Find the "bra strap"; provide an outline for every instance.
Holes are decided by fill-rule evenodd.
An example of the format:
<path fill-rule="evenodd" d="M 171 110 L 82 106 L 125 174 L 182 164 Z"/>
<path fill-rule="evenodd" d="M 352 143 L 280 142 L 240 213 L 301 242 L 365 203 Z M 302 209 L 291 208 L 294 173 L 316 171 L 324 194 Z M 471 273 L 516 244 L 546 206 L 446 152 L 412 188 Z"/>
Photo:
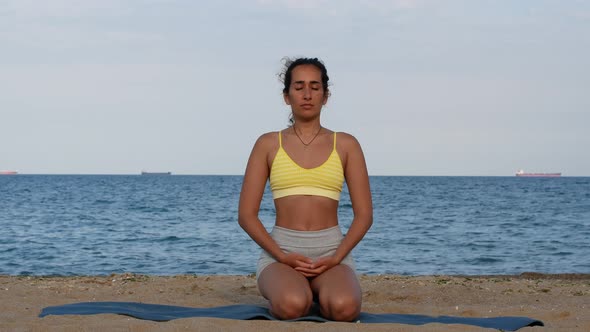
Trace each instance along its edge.
<path fill-rule="evenodd" d="M 336 138 L 337 136 L 335 131 L 334 134 L 334 143 L 333 150 L 336 150 Z"/>

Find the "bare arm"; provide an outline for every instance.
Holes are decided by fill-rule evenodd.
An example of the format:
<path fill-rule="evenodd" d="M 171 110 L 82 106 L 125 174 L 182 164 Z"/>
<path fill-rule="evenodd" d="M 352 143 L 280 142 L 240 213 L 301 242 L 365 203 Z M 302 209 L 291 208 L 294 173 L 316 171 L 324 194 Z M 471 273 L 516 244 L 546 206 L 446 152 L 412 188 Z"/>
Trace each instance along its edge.
<path fill-rule="evenodd" d="M 342 145 L 346 150 L 346 162 L 344 172 L 345 177 L 349 191 L 354 215 L 351 225 L 345 237 L 333 256 L 340 262 L 359 243 L 371 226 L 373 222 L 373 210 L 371 193 L 367 168 L 363 152 L 359 143 L 354 137 L 343 133 L 340 140 L 343 144 Z"/>
<path fill-rule="evenodd" d="M 238 212 L 238 220 L 239 224 L 245 231 L 257 244 L 271 255 L 278 261 L 294 267 L 300 265 L 303 261 L 309 265 L 312 260 L 299 254 L 285 254 L 277 244 L 271 237 L 258 217 L 260 206 L 269 174 L 269 155 L 273 148 L 273 143 L 277 140 L 275 135 L 271 133 L 261 136 L 256 142 L 250 155 L 244 177 L 240 196 Z"/>
<path fill-rule="evenodd" d="M 269 176 L 268 156 L 269 150 L 269 139 L 270 134 L 265 134 L 257 140 L 251 152 L 246 169 L 240 195 L 238 213 L 238 220 L 239 224 L 252 239 L 265 250 L 275 257 L 283 252 L 280 249 L 270 236 L 264 227 L 258 216 L 259 210 L 267 180 Z"/>

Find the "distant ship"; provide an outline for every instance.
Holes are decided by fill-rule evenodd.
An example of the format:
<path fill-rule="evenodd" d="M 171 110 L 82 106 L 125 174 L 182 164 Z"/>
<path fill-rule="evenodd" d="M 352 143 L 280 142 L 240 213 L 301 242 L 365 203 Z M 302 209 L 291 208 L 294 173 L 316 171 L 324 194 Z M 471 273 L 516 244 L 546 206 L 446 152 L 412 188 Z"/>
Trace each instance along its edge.
<path fill-rule="evenodd" d="M 14 175 L 18 174 L 17 171 L 7 170 L 0 170 L 0 175 Z"/>
<path fill-rule="evenodd" d="M 141 175 L 171 175 L 171 172 L 151 172 L 143 171 L 142 170 Z"/>
<path fill-rule="evenodd" d="M 519 170 L 515 175 L 518 177 L 560 177 L 561 175 L 561 173 L 529 173 L 522 171 L 524 170 Z"/>

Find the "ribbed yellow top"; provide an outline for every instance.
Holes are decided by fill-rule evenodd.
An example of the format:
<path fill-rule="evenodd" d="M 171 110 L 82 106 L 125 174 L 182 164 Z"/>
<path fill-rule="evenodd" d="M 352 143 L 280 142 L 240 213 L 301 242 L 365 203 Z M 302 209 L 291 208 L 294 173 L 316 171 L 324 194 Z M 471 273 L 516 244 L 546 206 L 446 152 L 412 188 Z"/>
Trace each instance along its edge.
<path fill-rule="evenodd" d="M 310 195 L 327 197 L 339 201 L 344 179 L 344 174 L 341 160 L 336 150 L 336 133 L 334 133 L 334 147 L 328 159 L 320 166 L 313 168 L 303 168 L 291 159 L 282 146 L 282 141 L 281 132 L 279 132 L 279 149 L 276 154 L 272 163 L 270 173 L 270 186 L 274 199 L 294 195 Z"/>

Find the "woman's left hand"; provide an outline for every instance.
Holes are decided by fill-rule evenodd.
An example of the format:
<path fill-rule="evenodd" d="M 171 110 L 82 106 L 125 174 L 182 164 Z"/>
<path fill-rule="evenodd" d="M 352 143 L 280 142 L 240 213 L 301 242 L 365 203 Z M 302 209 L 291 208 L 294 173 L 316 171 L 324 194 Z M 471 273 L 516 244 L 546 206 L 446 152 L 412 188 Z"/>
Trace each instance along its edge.
<path fill-rule="evenodd" d="M 302 267 L 297 267 L 294 269 L 302 273 L 306 277 L 315 277 L 335 266 L 341 263 L 333 256 L 328 256 L 324 257 L 321 257 L 313 261 L 309 267 L 310 268 Z"/>

